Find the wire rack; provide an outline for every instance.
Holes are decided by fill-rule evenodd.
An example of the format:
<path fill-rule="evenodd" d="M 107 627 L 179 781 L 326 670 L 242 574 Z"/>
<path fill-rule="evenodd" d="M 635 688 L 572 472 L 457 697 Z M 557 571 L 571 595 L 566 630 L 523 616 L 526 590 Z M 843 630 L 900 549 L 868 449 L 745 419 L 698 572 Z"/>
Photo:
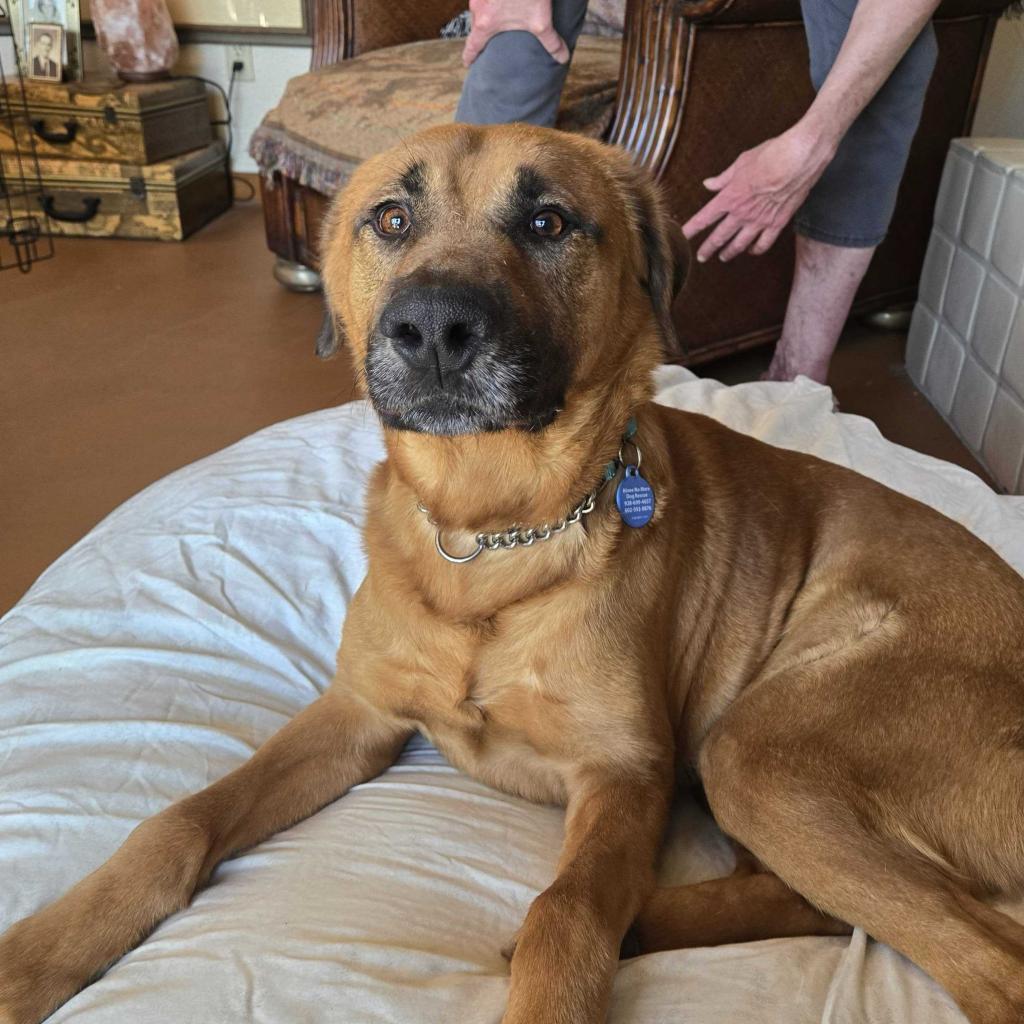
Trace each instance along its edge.
<path fill-rule="evenodd" d="M 24 62 L 19 55 L 19 42 L 12 32 L 15 56 L 14 68 L 6 69 L 0 49 L 0 132 L 8 138 L 0 155 L 0 270 L 16 269 L 28 274 L 33 264 L 54 257 L 54 248 L 48 220 L 43 208 L 43 187 L 21 68 Z M 8 17 L 8 12 L 4 0 L 0 0 L 0 17 Z"/>

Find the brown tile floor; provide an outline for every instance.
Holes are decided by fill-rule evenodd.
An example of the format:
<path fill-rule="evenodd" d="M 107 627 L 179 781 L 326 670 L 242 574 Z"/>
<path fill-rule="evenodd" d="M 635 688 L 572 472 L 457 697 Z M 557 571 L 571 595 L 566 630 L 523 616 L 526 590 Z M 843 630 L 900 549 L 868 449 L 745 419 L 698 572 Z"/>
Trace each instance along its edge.
<path fill-rule="evenodd" d="M 57 241 L 57 258 L 37 266 L 27 277 L 9 271 L 0 276 L 0 553 L 0 613 L 7 610 L 50 562 L 121 502 L 161 476 L 273 422 L 354 398 L 352 379 L 344 359 L 321 364 L 311 350 L 323 309 L 319 296 L 288 294 L 273 281 L 257 203 L 237 207 L 182 244 L 111 241 Z M 851 328 L 835 361 L 835 388 L 844 410 L 873 417 L 890 439 L 977 469 L 970 457 L 901 372 L 902 336 L 871 333 Z M 767 363 L 764 349 L 707 366 L 701 371 L 732 383 L 756 377 Z"/>

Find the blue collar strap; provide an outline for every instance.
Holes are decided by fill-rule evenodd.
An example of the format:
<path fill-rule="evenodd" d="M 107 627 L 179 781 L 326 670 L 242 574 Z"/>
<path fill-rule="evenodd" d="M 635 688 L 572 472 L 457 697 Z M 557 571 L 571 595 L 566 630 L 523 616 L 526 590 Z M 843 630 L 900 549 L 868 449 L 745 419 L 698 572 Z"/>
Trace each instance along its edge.
<path fill-rule="evenodd" d="M 605 467 L 602 480 L 602 484 L 606 484 L 617 474 L 619 470 L 624 464 L 621 458 L 621 447 L 620 445 L 619 455 L 614 459 L 607 463 Z M 630 417 L 622 435 L 622 443 L 632 442 L 637 432 L 637 422 L 635 417 Z"/>

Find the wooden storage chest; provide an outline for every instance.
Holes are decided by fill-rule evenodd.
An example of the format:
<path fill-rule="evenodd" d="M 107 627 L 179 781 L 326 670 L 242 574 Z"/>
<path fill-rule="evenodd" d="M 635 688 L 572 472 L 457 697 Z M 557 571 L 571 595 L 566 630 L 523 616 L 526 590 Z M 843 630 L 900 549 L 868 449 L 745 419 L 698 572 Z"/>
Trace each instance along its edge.
<path fill-rule="evenodd" d="M 230 207 L 231 199 L 223 145 L 219 140 L 197 150 L 161 162 L 145 165 L 103 161 L 43 158 L 38 161 L 43 184 L 42 196 L 33 198 L 47 215 L 50 232 L 58 235 L 166 240 L 181 240 Z M 18 165 L 11 154 L 0 154 L 5 177 L 17 186 Z M 39 209 L 15 209 L 15 215 L 39 214 Z"/>
<path fill-rule="evenodd" d="M 129 84 L 106 78 L 88 78 L 83 82 L 49 83 L 30 81 L 25 82 L 25 101 L 28 116 L 13 118 L 22 152 L 34 144 L 38 157 L 112 161 L 139 165 L 157 162 L 206 146 L 213 141 L 204 83 L 188 78 Z M 14 150 L 10 120 L 0 116 L 0 153 Z M 0 114 L 4 103 L 17 104 L 14 114 L 23 114 L 20 95 L 11 84 L 6 94 L 0 91 Z"/>

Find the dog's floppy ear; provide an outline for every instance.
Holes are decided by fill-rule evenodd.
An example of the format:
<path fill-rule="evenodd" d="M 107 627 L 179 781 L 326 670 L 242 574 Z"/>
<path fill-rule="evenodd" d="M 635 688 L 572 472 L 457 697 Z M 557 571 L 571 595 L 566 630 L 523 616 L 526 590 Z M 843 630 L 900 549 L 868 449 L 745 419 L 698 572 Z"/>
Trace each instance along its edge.
<path fill-rule="evenodd" d="M 691 257 L 690 244 L 683 234 L 681 227 L 667 217 L 669 228 L 668 234 L 673 257 L 672 289 L 670 303 L 670 308 L 681 291 L 689 274 L 691 263 Z"/>
<path fill-rule="evenodd" d="M 327 359 L 335 355 L 344 343 L 344 332 L 339 319 L 332 311 L 329 305 L 325 305 L 324 315 L 321 327 L 316 339 L 315 353 L 320 359 Z"/>
<path fill-rule="evenodd" d="M 672 306 L 684 283 L 689 267 L 689 254 L 687 245 L 678 226 L 672 222 L 664 208 L 658 187 L 646 170 L 631 164 L 628 171 L 628 189 L 634 222 L 641 241 L 646 262 L 646 277 L 644 283 L 650 295 L 653 308 L 662 332 L 665 351 L 668 356 L 678 355 L 679 350 L 672 318 Z"/>

